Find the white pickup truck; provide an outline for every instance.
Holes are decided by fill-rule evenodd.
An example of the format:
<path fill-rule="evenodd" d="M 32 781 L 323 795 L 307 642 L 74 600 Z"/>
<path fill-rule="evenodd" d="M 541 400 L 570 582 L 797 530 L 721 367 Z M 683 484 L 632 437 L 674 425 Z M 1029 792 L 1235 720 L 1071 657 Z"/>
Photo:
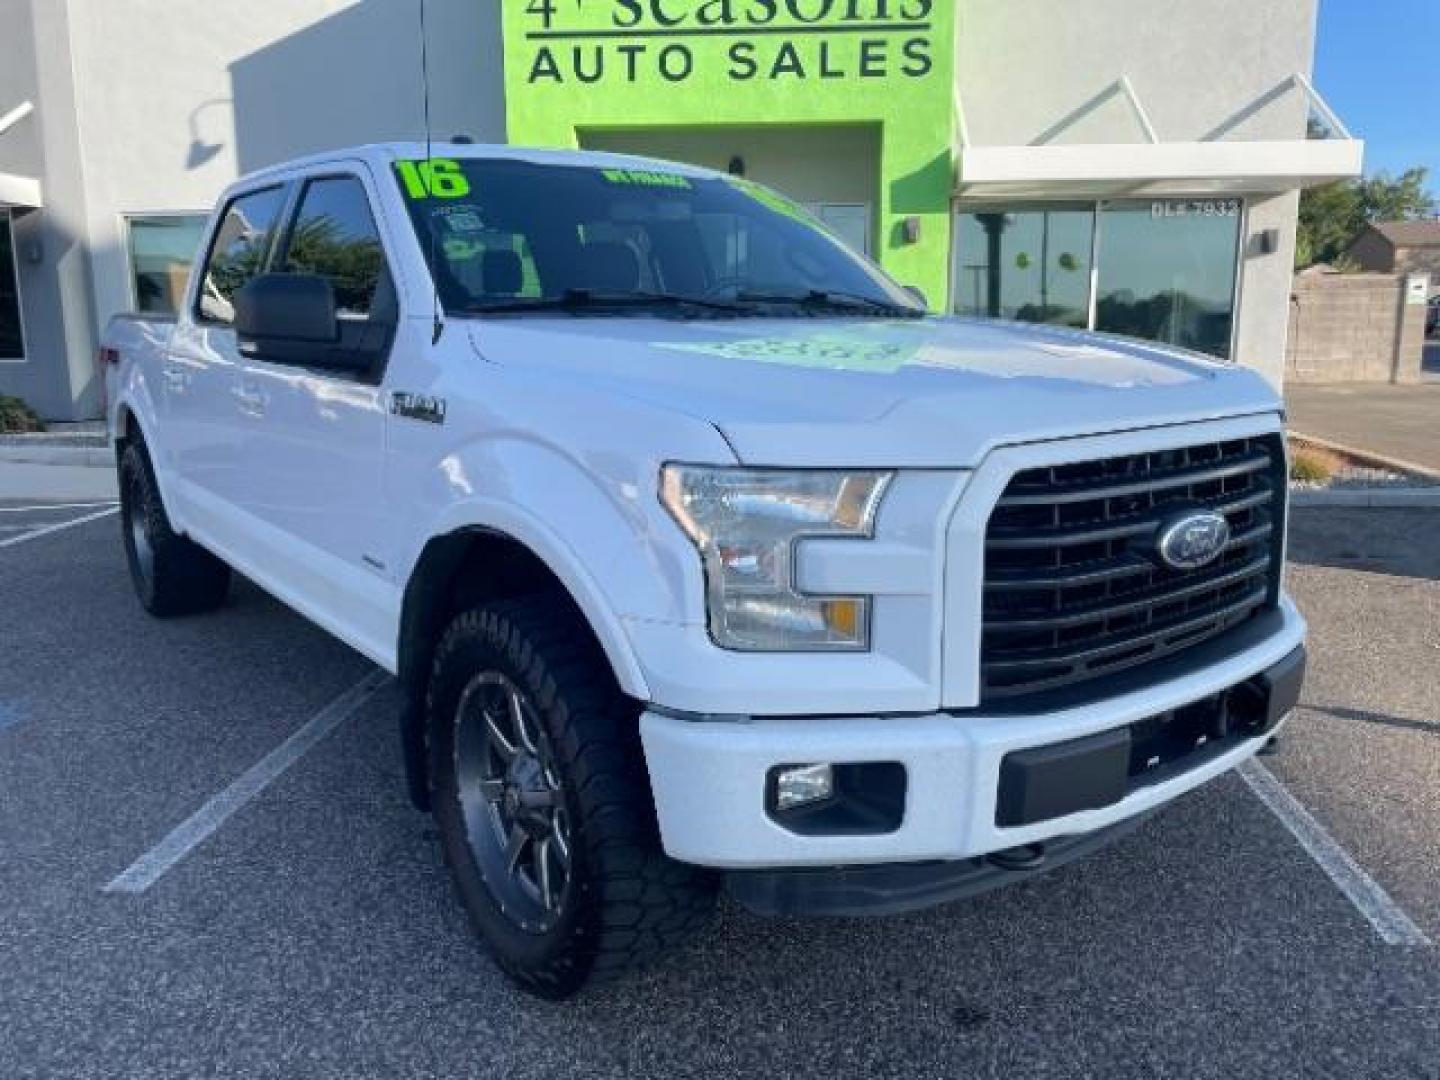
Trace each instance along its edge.
<path fill-rule="evenodd" d="M 371 146 L 313 157 L 248 176 L 223 194 L 177 320 L 117 317 L 103 342 L 129 564 L 142 604 L 160 617 L 221 606 L 233 567 L 397 676 L 407 697 L 400 727 L 414 801 L 434 812 L 460 897 L 502 968 L 531 991 L 556 998 L 658 953 L 704 921 L 720 888 L 760 913 L 851 914 L 910 910 L 1025 877 L 1083 854 L 1264 747 L 1298 698 L 1305 624 L 1282 590 L 1287 474 L 1280 401 L 1256 374 L 1164 347 L 1049 328 L 939 317 L 782 196 L 737 178 L 677 164 L 608 155 L 452 144 Z"/>

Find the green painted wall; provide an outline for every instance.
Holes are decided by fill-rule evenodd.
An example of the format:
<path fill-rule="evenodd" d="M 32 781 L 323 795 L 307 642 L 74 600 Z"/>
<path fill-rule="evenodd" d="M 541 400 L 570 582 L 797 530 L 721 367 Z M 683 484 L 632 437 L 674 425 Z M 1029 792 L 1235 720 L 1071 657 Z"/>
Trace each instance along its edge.
<path fill-rule="evenodd" d="M 505 42 L 507 137 L 514 144 L 577 147 L 580 132 L 589 129 L 774 124 L 794 128 L 796 139 L 804 139 L 806 125 L 875 123 L 881 130 L 877 253 L 881 262 L 900 282 L 919 285 L 936 307 L 945 303 L 948 270 L 955 0 L 502 0 Z M 905 243 L 902 222 L 911 215 L 920 218 L 920 241 Z"/>

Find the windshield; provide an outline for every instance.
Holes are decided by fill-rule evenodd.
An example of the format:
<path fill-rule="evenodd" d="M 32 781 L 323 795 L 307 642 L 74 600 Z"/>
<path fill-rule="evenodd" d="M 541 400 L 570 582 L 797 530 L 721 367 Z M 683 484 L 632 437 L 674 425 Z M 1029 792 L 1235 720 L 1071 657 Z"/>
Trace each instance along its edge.
<path fill-rule="evenodd" d="M 694 315 L 726 316 L 801 312 L 820 317 L 922 315 L 918 300 L 845 245 L 800 206 L 767 189 L 738 178 L 687 176 L 666 170 L 542 164 L 506 159 L 434 159 L 396 162 L 396 175 L 422 248 L 430 258 L 442 304 L 449 313 L 536 313 L 563 309 L 577 314 L 651 314 L 657 307 Z"/>

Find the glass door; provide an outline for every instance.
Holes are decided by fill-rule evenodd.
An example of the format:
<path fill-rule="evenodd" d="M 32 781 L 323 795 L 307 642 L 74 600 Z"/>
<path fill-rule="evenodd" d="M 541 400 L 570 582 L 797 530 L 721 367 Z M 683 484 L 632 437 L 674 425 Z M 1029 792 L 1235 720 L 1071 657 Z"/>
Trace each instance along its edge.
<path fill-rule="evenodd" d="M 1237 197 L 1220 199 L 1120 201 L 1101 204 L 1098 241 L 1095 329 L 1174 344 L 1226 359 L 1230 358 L 1242 203 Z"/>
<path fill-rule="evenodd" d="M 958 213 L 956 219 L 953 274 L 954 310 L 956 314 L 1058 324 L 1082 328 L 1088 327 L 1095 212 L 1093 206 L 982 209 Z"/>

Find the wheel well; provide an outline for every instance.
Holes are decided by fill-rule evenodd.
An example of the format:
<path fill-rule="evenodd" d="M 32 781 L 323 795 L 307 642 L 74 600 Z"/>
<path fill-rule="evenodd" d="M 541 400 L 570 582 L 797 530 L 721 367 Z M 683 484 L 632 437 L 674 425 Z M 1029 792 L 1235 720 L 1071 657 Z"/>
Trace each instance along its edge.
<path fill-rule="evenodd" d="M 504 534 L 481 528 L 463 529 L 428 541 L 405 590 L 399 634 L 397 672 L 406 696 L 400 728 L 411 799 L 420 810 L 430 809 L 429 776 L 426 762 L 425 695 L 435 648 L 446 626 L 461 612 L 488 601 L 540 594 L 560 599 L 603 661 L 605 654 L 590 624 L 557 575 L 522 542 Z"/>
<path fill-rule="evenodd" d="M 473 527 L 432 539 L 423 551 L 405 591 L 400 629 L 398 675 L 407 686 L 424 685 L 437 639 L 456 614 L 488 601 L 542 594 L 562 597 L 598 648 L 598 642 L 584 616 L 554 572 L 524 544 L 506 534 Z"/>
<path fill-rule="evenodd" d="M 117 459 L 123 454 L 125 446 L 133 441 L 144 446 L 144 436 L 139 424 L 130 408 L 122 403 L 117 409 L 115 447 Z"/>

